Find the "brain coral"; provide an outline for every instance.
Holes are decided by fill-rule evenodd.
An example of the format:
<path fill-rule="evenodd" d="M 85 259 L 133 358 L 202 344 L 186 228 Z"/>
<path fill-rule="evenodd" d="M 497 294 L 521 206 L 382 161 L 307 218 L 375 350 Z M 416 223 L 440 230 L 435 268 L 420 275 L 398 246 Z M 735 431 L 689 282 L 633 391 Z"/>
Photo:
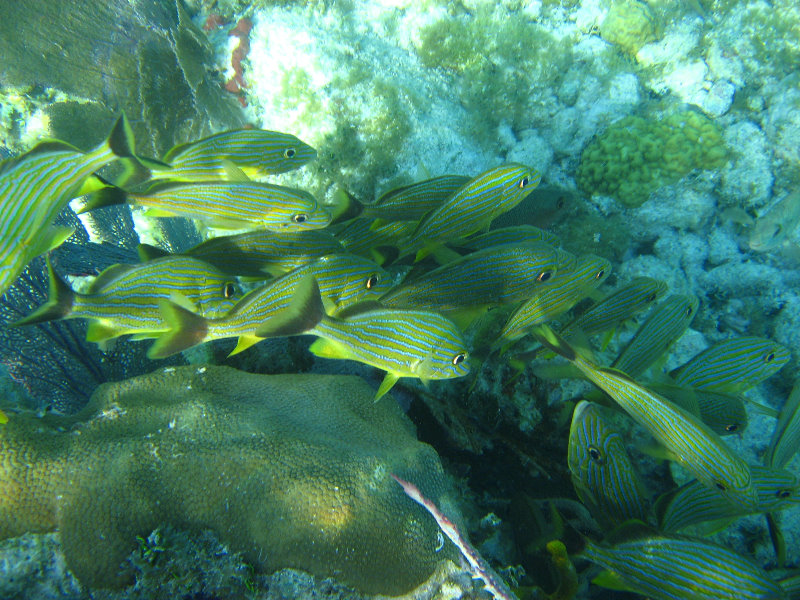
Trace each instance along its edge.
<path fill-rule="evenodd" d="M 225 367 L 176 367 L 98 388 L 86 408 L 72 417 L 17 414 L 0 432 L 0 537 L 58 529 L 69 568 L 88 586 L 113 587 L 126 583 L 131 576 L 121 565 L 136 546 L 136 535 L 145 537 L 155 528 L 166 524 L 192 531 L 212 529 L 223 543 L 266 572 L 292 566 L 322 577 L 331 576 L 366 593 L 401 594 L 424 582 L 444 559 L 458 556 L 452 544 L 442 547 L 438 529 L 422 508 L 409 499 L 388 475 L 391 471 L 418 483 L 426 495 L 448 506 L 442 468 L 432 448 L 416 440 L 412 426 L 394 402 L 372 403 L 374 391 L 358 377 L 307 375 L 251 375 Z"/>
<path fill-rule="evenodd" d="M 577 173 L 578 186 L 587 194 L 602 194 L 611 196 L 629 207 L 640 206 L 657 188 L 674 183 L 694 169 L 715 169 L 724 166 L 727 158 L 727 149 L 718 126 L 702 114 L 689 110 L 674 114 L 662 120 L 632 116 L 626 117 L 614 123 L 601 135 L 593 139 L 583 151 Z"/>
<path fill-rule="evenodd" d="M 635 55 L 643 45 L 656 39 L 657 35 L 655 20 L 651 11 L 647 4 L 633 0 L 626 0 L 613 3 L 606 17 L 600 26 L 600 34 L 603 39 L 618 46 L 627 53 Z"/>

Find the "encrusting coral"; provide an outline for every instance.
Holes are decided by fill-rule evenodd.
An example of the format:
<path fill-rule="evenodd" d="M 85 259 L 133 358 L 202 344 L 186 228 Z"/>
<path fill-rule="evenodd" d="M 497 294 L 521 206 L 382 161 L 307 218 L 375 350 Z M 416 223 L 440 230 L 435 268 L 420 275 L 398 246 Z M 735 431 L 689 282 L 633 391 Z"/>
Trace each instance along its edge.
<path fill-rule="evenodd" d="M 441 505 L 450 508 L 442 467 L 433 449 L 417 440 L 410 423 L 394 402 L 372 403 L 374 391 L 358 377 L 309 375 L 252 375 L 226 367 L 175 367 L 98 388 L 87 406 L 74 416 L 18 414 L 0 430 L 0 538 L 58 529 L 69 568 L 89 587 L 119 587 L 132 578 L 123 563 L 137 545 L 137 536 L 147 537 L 158 526 L 169 525 L 192 531 L 213 530 L 221 541 L 265 573 L 292 566 L 322 577 L 333 576 L 363 592 L 395 595 L 408 592 L 428 579 L 442 561 L 458 556 L 453 545 L 443 544 L 436 523 L 389 478 L 390 471 L 414 481 Z"/>

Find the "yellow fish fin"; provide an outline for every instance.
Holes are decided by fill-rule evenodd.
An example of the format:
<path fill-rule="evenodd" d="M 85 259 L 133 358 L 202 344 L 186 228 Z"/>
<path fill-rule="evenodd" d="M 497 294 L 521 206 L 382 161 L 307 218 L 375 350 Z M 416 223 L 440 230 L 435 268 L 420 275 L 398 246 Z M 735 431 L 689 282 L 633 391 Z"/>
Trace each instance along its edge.
<path fill-rule="evenodd" d="M 616 332 L 616 328 L 608 331 L 603 337 L 601 344 L 601 351 L 605 351 L 612 340 Z"/>
<path fill-rule="evenodd" d="M 441 244 L 433 243 L 426 243 L 421 249 L 417 251 L 415 257 L 414 261 L 415 263 L 419 262 L 428 256 L 434 253 L 435 249 Z"/>
<path fill-rule="evenodd" d="M 373 400 L 375 403 L 390 390 L 395 384 L 398 380 L 399 376 L 391 372 L 387 372 L 379 387 Z"/>
<path fill-rule="evenodd" d="M 610 590 L 616 591 L 635 592 L 624 583 L 616 573 L 610 570 L 605 570 L 591 580 L 592 583 Z"/>
<path fill-rule="evenodd" d="M 32 252 L 36 257 L 58 247 L 74 233 L 74 228 L 66 226 L 51 226 L 44 231 L 36 240 L 35 244 L 32 247 Z"/>
<path fill-rule="evenodd" d="M 320 337 L 311 344 L 309 351 L 316 356 L 323 358 L 338 359 L 350 359 L 350 352 L 343 346 L 325 338 Z"/>
<path fill-rule="evenodd" d="M 237 344 L 233 351 L 229 353 L 228 357 L 230 357 L 240 353 L 252 346 L 266 338 L 259 337 L 252 335 L 243 335 L 238 338 Z"/>
<path fill-rule="evenodd" d="M 162 333 L 151 346 L 146 354 L 152 359 L 164 358 L 192 347 L 203 342 L 207 336 L 208 330 L 206 319 L 175 303 L 161 300 L 158 305 L 163 319 L 169 328 L 168 332 Z"/>
<path fill-rule="evenodd" d="M 437 263 L 443 265 L 454 261 L 455 260 L 462 258 L 462 255 L 455 251 L 444 245 L 438 245 L 432 249 L 431 253 Z"/>
<path fill-rule="evenodd" d="M 184 309 L 194 313 L 198 313 L 198 307 L 189 298 L 179 292 L 175 292 L 170 295 L 170 301 Z"/>
<path fill-rule="evenodd" d="M 6 413 L 1 410 L 0 411 L 0 424 L 6 424 L 8 421 L 9 420 L 7 415 L 6 414 Z"/>
<path fill-rule="evenodd" d="M 250 181 L 250 178 L 236 165 L 231 160 L 223 159 L 221 163 L 227 179 L 230 181 L 239 182 L 243 182 Z"/>
<path fill-rule="evenodd" d="M 87 328 L 86 340 L 90 342 L 100 343 L 105 342 L 121 335 L 120 331 L 114 326 L 98 320 L 91 321 Z"/>
<path fill-rule="evenodd" d="M 145 262 L 170 255 L 169 252 L 158 247 L 149 244 L 141 243 L 137 246 L 137 253 L 141 262 Z"/>

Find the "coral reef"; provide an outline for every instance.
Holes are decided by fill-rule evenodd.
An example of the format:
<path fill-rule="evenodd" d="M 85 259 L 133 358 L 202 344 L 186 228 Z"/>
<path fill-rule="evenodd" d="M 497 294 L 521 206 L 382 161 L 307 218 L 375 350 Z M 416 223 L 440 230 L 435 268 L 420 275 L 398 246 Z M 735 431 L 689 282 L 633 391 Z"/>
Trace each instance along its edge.
<path fill-rule="evenodd" d="M 426 580 L 439 562 L 454 556 L 455 547 L 438 542 L 436 525 L 387 475 L 393 471 L 416 481 L 457 520 L 446 492 L 443 471 L 434 450 L 416 440 L 409 422 L 393 402 L 372 403 L 373 390 L 358 377 L 303 375 L 264 376 L 245 374 L 228 367 L 170 367 L 154 374 L 99 387 L 84 410 L 71 417 L 18 414 L 0 432 L 3 477 L 0 486 L 0 537 L 58 529 L 69 568 L 88 586 L 119 586 L 129 580 L 131 573 L 119 570 L 122 562 L 136 546 L 136 536 L 147 538 L 156 527 L 168 524 L 191 530 L 212 529 L 225 545 L 265 572 L 296 566 L 319 576 L 332 576 L 365 592 L 392 594 L 406 593 Z"/>
<path fill-rule="evenodd" d="M 720 129 L 708 118 L 696 111 L 687 111 L 669 115 L 663 120 L 633 116 L 624 118 L 616 122 L 584 149 L 577 173 L 577 184 L 588 194 L 607 194 L 629 207 L 639 206 L 658 188 L 675 182 L 694 169 L 717 169 L 725 165 L 727 155 Z"/>
<path fill-rule="evenodd" d="M 612 3 L 610 10 L 601 24 L 599 29 L 601 37 L 605 40 L 620 47 L 624 51 L 634 56 L 644 44 L 656 39 L 657 31 L 655 19 L 651 10 L 646 3 L 635 0 L 625 0 Z"/>
<path fill-rule="evenodd" d="M 0 3 L 0 52 L 5 58 L 0 80 L 4 88 L 22 90 L 22 96 L 40 105 L 47 134 L 79 144 L 90 137 L 99 138 L 121 110 L 128 114 L 141 148 L 147 153 L 160 156 L 176 142 L 198 137 L 220 128 L 242 125 L 244 120 L 233 98 L 223 91 L 221 77 L 213 71 L 214 52 L 205 35 L 185 14 L 181 1 L 157 3 L 142 0 L 82 1 L 50 2 L 46 0 L 33 0 L 22 8 L 16 3 Z"/>

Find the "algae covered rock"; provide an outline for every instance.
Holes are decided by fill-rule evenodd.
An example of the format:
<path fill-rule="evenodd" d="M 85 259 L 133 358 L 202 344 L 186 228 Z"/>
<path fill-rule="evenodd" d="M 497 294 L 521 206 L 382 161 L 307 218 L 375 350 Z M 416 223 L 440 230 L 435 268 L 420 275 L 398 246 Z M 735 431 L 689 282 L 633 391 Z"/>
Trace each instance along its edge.
<path fill-rule="evenodd" d="M 663 119 L 628 116 L 614 123 L 602 134 L 591 141 L 583 151 L 577 173 L 578 186 L 588 195 L 599 194 L 611 196 L 628 207 L 640 206 L 657 188 L 674 183 L 694 169 L 718 169 L 726 164 L 728 153 L 720 128 L 712 121 L 698 112 L 688 110 L 673 114 Z"/>
<path fill-rule="evenodd" d="M 128 582 L 131 573 L 121 566 L 137 545 L 137 536 L 146 538 L 155 528 L 167 525 L 197 532 L 210 529 L 233 551 L 265 573 L 289 567 L 336 579 L 366 593 L 403 594 L 426 581 L 442 561 L 458 555 L 453 545 L 443 545 L 436 523 L 389 478 L 390 471 L 415 482 L 446 510 L 449 506 L 442 466 L 432 448 L 416 440 L 411 424 L 394 402 L 372 403 L 374 391 L 358 377 L 307 375 L 251 375 L 222 366 L 166 368 L 153 374 L 99 387 L 84 410 L 71 417 L 18 414 L 0 431 L 0 536 L 58 529 L 69 568 L 89 587 L 117 587 Z"/>
<path fill-rule="evenodd" d="M 643 45 L 657 39 L 657 30 L 654 16 L 647 4 L 634 0 L 624 0 L 620 2 L 613 2 L 608 14 L 600 26 L 600 35 L 606 41 L 616 45 L 628 54 L 635 55 Z"/>

